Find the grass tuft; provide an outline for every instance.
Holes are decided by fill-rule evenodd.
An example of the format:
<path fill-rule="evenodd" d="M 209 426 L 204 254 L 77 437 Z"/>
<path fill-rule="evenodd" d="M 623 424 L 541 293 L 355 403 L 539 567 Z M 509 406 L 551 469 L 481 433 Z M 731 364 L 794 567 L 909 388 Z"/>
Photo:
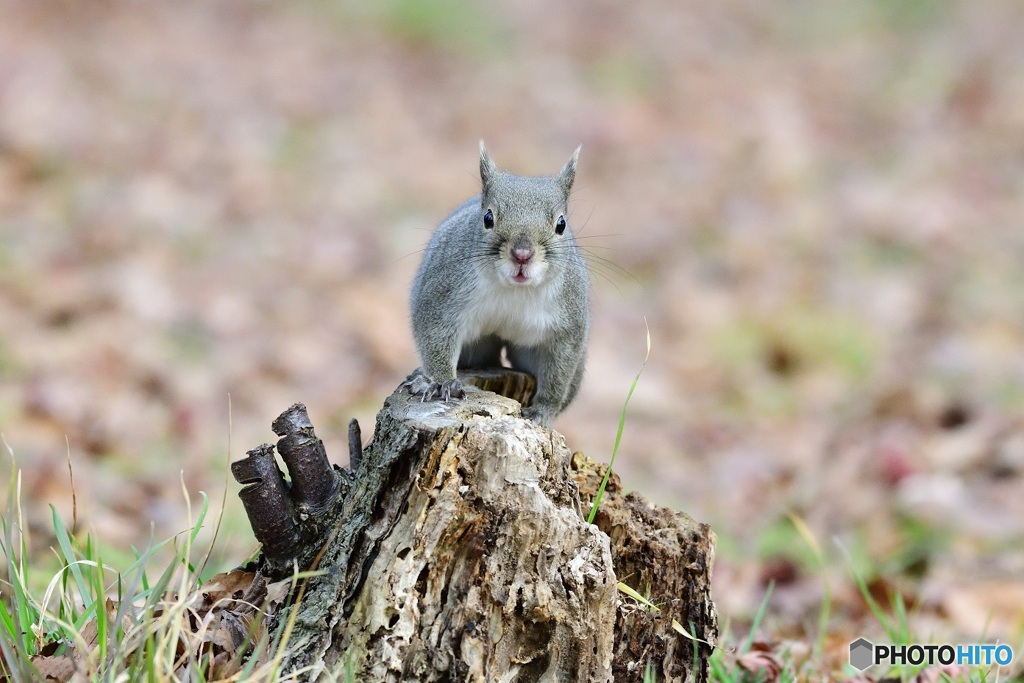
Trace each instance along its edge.
<path fill-rule="evenodd" d="M 59 569 L 45 582 L 26 561 L 29 544 L 20 504 L 21 476 L 9 445 L 11 464 L 7 505 L 0 520 L 3 581 L 0 585 L 0 679 L 16 682 L 24 681 L 245 680 L 263 681 L 286 680 L 278 672 L 288 648 L 271 649 L 266 625 L 267 607 L 279 608 L 285 598 L 278 597 L 261 607 L 230 596 L 211 601 L 206 594 L 220 583 L 220 591 L 229 594 L 250 575 L 240 570 L 215 576 L 203 586 L 199 573 L 210 553 L 193 562 L 196 540 L 208 517 L 210 503 L 204 493 L 198 510 L 193 510 L 191 498 L 182 484 L 190 521 L 187 530 L 134 553 L 134 560 L 123 570 L 106 563 L 92 536 L 71 534 L 57 510 L 51 506 L 51 517 Z M 248 631 L 241 640 L 231 641 L 229 624 L 244 623 Z M 46 586 L 39 598 L 30 586 Z"/>

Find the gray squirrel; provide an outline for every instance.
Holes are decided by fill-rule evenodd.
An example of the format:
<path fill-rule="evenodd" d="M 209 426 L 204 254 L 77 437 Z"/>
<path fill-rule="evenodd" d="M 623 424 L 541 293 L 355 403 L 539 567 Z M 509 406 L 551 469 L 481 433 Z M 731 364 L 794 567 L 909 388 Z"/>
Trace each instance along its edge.
<path fill-rule="evenodd" d="M 590 321 L 588 272 L 568 224 L 567 205 L 577 166 L 579 146 L 556 177 L 523 177 L 499 170 L 480 141 L 481 194 L 465 202 L 441 223 L 429 242 L 411 290 L 411 313 L 413 333 L 422 365 L 401 386 L 423 400 L 460 398 L 465 396 L 455 370 L 500 367 L 503 347 L 512 368 L 532 373 L 538 386 L 531 406 L 522 410 L 523 416 L 547 428 L 576 395 L 583 376 Z"/>

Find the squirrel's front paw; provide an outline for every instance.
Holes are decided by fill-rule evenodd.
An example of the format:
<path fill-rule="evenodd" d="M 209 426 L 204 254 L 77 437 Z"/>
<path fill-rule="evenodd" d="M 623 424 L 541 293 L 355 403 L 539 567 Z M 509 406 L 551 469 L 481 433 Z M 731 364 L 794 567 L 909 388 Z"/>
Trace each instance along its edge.
<path fill-rule="evenodd" d="M 401 387 L 414 396 L 419 396 L 423 402 L 437 399 L 448 401 L 454 398 L 465 398 L 465 392 L 459 380 L 453 379 L 440 382 L 436 382 L 421 372 L 417 371 L 408 377 Z"/>
<path fill-rule="evenodd" d="M 538 424 L 546 428 L 550 428 L 552 422 L 555 416 L 554 411 L 543 406 L 531 406 L 521 410 L 522 417 Z"/>

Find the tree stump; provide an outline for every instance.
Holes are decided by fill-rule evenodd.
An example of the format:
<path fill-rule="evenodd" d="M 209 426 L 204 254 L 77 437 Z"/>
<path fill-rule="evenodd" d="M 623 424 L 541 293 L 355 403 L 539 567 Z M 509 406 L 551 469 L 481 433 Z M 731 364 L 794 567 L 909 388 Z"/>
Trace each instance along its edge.
<path fill-rule="evenodd" d="M 604 471 L 579 453 L 572 455 L 561 435 L 519 418 L 519 402 L 475 387 L 487 386 L 527 401 L 534 388 L 531 377 L 510 371 L 466 375 L 467 397 L 459 401 L 423 403 L 398 390 L 378 414 L 373 441 L 361 453 L 357 427 L 350 431 L 351 468 L 331 468 L 301 404 L 292 407 L 273 423 L 292 483 L 287 483 L 273 462 L 273 447 L 262 446 L 232 465 L 237 479 L 248 486 L 240 494 L 263 550 L 259 571 L 269 578 L 281 578 L 297 567 L 318 569 L 297 601 L 275 618 L 294 621 L 289 643 L 303 643 L 288 656 L 284 669 L 310 679 L 349 668 L 360 681 L 598 682 L 641 681 L 649 665 L 659 681 L 706 680 L 709 646 L 673 630 L 673 619 L 698 639 L 715 643 L 718 624 L 709 590 L 715 538 L 709 528 L 681 514 L 651 506 L 635 495 L 623 496 L 613 476 L 593 526 L 584 517 Z M 661 608 L 656 612 L 618 591 L 617 582 L 622 580 Z"/>

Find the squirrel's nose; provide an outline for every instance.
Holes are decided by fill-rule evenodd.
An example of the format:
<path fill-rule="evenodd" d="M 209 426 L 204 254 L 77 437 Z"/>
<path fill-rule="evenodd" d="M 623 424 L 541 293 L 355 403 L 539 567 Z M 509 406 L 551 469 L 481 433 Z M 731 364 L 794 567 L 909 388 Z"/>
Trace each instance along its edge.
<path fill-rule="evenodd" d="M 511 254 L 515 262 L 520 265 L 527 265 L 534 255 L 534 249 L 529 246 L 525 247 L 517 247 L 512 249 Z"/>

